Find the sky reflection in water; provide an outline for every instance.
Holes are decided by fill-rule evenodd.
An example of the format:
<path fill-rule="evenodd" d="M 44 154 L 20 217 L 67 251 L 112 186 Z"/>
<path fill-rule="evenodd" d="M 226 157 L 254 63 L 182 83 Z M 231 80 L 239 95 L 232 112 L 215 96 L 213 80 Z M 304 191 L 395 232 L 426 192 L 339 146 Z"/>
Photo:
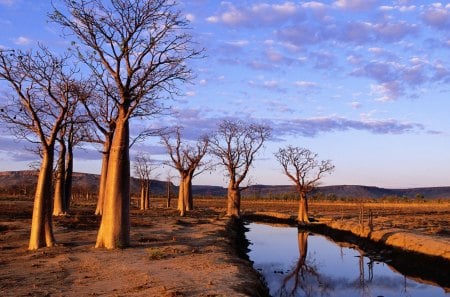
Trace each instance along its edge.
<path fill-rule="evenodd" d="M 278 227 L 256 223 L 252 223 L 247 226 L 250 230 L 246 234 L 247 238 L 251 243 L 249 257 L 254 263 L 254 267 L 262 273 L 268 285 L 272 296 L 324 296 L 349 297 L 353 296 L 416 297 L 450 296 L 441 288 L 432 285 L 422 284 L 407 278 L 397 272 L 392 271 L 387 264 L 374 261 L 362 256 L 358 250 L 340 246 L 320 235 L 298 232 L 296 227 Z"/>

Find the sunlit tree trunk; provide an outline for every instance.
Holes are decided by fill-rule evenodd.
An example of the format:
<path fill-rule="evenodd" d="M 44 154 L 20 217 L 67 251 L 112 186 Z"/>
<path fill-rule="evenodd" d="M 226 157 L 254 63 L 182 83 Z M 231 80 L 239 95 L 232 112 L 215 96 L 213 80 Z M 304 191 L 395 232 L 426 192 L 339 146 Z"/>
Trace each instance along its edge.
<path fill-rule="evenodd" d="M 298 215 L 298 219 L 297 219 L 299 223 L 309 223 L 310 221 L 308 215 L 308 207 L 307 198 L 305 193 L 301 192 L 300 194 L 299 207 Z"/>
<path fill-rule="evenodd" d="M 44 148 L 43 153 L 43 157 L 37 184 L 34 201 L 29 248 L 31 250 L 35 250 L 44 247 L 49 247 L 54 246 L 55 242 L 53 233 L 52 222 L 52 185 L 53 163 L 54 153 L 53 146 Z"/>
<path fill-rule="evenodd" d="M 150 180 L 146 179 L 145 182 L 145 193 L 144 204 L 144 208 L 145 210 L 149 209 L 150 203 Z"/>
<path fill-rule="evenodd" d="M 146 191 L 145 186 L 143 181 L 141 181 L 141 185 L 140 198 L 140 210 L 144 210 L 145 208 L 145 201 Z"/>
<path fill-rule="evenodd" d="M 228 187 L 227 200 L 227 216 L 230 216 L 239 218 L 240 216 L 240 206 L 241 194 L 239 189 L 236 185 L 231 182 L 230 183 Z"/>
<path fill-rule="evenodd" d="M 185 215 L 187 208 L 187 201 L 186 197 L 188 194 L 188 185 L 186 181 L 186 176 L 182 176 L 180 182 L 179 186 L 178 203 L 178 207 L 177 207 L 180 213 L 180 216 L 185 216 Z"/>
<path fill-rule="evenodd" d="M 140 204 L 140 208 L 141 210 L 145 210 L 149 209 L 150 190 L 150 184 L 149 180 L 145 179 L 143 180 L 141 180 L 141 189 Z"/>
<path fill-rule="evenodd" d="M 192 178 L 193 178 L 192 174 L 188 174 L 187 178 L 186 176 L 185 184 L 186 188 L 185 195 L 184 200 L 185 198 L 186 210 L 189 211 L 190 211 L 194 209 L 193 197 L 192 190 Z"/>
<path fill-rule="evenodd" d="M 106 185 L 108 169 L 108 164 L 110 153 L 111 145 L 111 141 L 109 137 L 108 135 L 104 143 L 102 155 L 102 164 L 100 178 L 99 186 L 99 190 L 97 204 L 95 212 L 96 215 L 102 215 L 103 213 L 103 208 L 104 200 Z"/>
<path fill-rule="evenodd" d="M 66 146 L 64 140 L 60 141 L 60 150 L 57 164 L 54 195 L 53 212 L 53 216 L 60 216 L 66 214 L 65 203 L 65 184 L 66 172 L 65 168 L 66 164 L 65 158 L 66 154 Z"/>
<path fill-rule="evenodd" d="M 97 238 L 96 247 L 111 249 L 129 246 L 130 240 L 130 221 L 129 217 L 130 199 L 130 171 L 129 148 L 129 126 L 128 119 L 121 115 L 125 113 L 121 111 L 122 113 L 118 120 L 110 151 L 108 166 L 105 195 L 103 203 L 103 214 Z"/>

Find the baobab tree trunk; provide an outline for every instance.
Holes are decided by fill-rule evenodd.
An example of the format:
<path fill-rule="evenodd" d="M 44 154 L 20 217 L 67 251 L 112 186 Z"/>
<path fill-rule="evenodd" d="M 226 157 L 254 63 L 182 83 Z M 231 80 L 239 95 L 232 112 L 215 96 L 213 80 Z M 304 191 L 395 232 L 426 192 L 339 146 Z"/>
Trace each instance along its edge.
<path fill-rule="evenodd" d="M 103 147 L 102 158 L 102 164 L 100 177 L 99 190 L 97 204 L 95 212 L 96 215 L 102 215 L 103 213 L 104 198 L 105 194 L 106 185 L 108 169 L 108 163 L 110 154 L 111 146 L 111 142 L 108 136 L 106 139 Z"/>
<path fill-rule="evenodd" d="M 145 194 L 144 205 L 144 209 L 149 209 L 150 199 L 150 180 L 145 179 Z"/>
<path fill-rule="evenodd" d="M 146 191 L 144 182 L 141 181 L 140 202 L 140 210 L 144 210 L 145 208 L 145 199 Z"/>
<path fill-rule="evenodd" d="M 43 157 L 37 184 L 35 195 L 32 219 L 31 230 L 29 245 L 29 250 L 35 250 L 44 247 L 49 247 L 54 246 L 55 242 L 52 225 L 52 182 L 54 150 L 53 146 L 47 147 L 43 150 Z"/>
<path fill-rule="evenodd" d="M 192 190 L 192 176 L 190 173 L 186 178 L 185 185 L 186 189 L 185 194 L 184 200 L 185 198 L 186 210 L 189 211 L 190 211 L 194 209 L 193 199 Z"/>
<path fill-rule="evenodd" d="M 179 188 L 178 203 L 178 209 L 180 213 L 180 216 L 185 216 L 185 215 L 187 208 L 187 201 L 186 197 L 188 194 L 188 186 L 186 182 L 186 177 L 184 176 L 182 176 L 180 182 Z"/>
<path fill-rule="evenodd" d="M 141 210 L 145 210 L 149 209 L 149 202 L 150 190 L 149 181 L 144 179 L 141 183 L 141 191 L 140 204 L 140 208 Z"/>
<path fill-rule="evenodd" d="M 57 164 L 57 168 L 55 186 L 54 194 L 53 213 L 54 216 L 60 216 L 66 214 L 65 203 L 65 181 L 66 173 L 65 169 L 66 163 L 65 165 L 66 148 L 64 140 L 60 141 L 61 146 Z"/>
<path fill-rule="evenodd" d="M 100 226 L 97 238 L 96 248 L 103 248 L 111 249 L 128 246 L 130 241 L 130 221 L 129 217 L 130 201 L 130 171 L 129 148 L 129 122 L 123 115 L 119 115 L 109 155 L 105 195 L 103 203 L 103 212 Z"/>
<path fill-rule="evenodd" d="M 171 183 L 170 178 L 168 178 L 167 183 L 167 190 L 166 188 L 167 192 L 166 194 L 167 196 L 167 201 L 166 205 L 168 209 L 169 208 L 171 207 Z"/>
<path fill-rule="evenodd" d="M 66 214 L 69 210 L 72 196 L 72 192 L 73 170 L 73 148 L 71 143 L 70 140 L 67 146 L 67 153 L 66 166 L 65 179 L 64 192 L 65 192 L 64 196 L 65 200 L 64 203 L 64 207 Z"/>
<path fill-rule="evenodd" d="M 308 215 L 308 207 L 307 198 L 305 193 L 300 193 L 299 208 L 298 217 L 297 221 L 302 224 L 310 223 Z"/>
<path fill-rule="evenodd" d="M 234 185 L 235 184 L 230 184 L 228 188 L 227 201 L 227 216 L 230 216 L 239 218 L 240 216 L 240 206 L 241 194 L 238 186 Z"/>

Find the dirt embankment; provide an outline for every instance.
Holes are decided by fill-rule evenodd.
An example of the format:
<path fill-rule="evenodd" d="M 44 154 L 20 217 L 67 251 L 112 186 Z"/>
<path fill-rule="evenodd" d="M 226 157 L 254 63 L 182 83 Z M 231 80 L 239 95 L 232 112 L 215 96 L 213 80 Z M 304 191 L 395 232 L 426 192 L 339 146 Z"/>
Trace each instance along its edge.
<path fill-rule="evenodd" d="M 419 230 L 407 230 L 400 228 L 387 228 L 380 225 L 375 227 L 371 221 L 348 217 L 344 220 L 340 218 L 331 218 L 327 216 L 314 219 L 312 223 L 307 225 L 300 225 L 299 227 L 328 236 L 335 241 L 355 244 L 369 256 L 379 260 L 388 262 L 396 269 L 403 274 L 439 285 L 450 291 L 450 275 L 445 272 L 450 271 L 450 238 L 447 231 L 432 235 L 428 232 L 424 233 Z M 296 216 L 283 212 L 271 212 L 257 211 L 255 212 L 247 212 L 246 217 L 250 220 L 255 221 L 283 223 L 297 226 Z M 439 221 L 440 213 L 429 212 L 429 219 Z M 414 217 L 404 216 L 404 220 L 414 221 Z M 442 226 L 434 227 L 442 231 Z M 405 205 L 401 207 L 411 207 Z"/>
<path fill-rule="evenodd" d="M 98 218 L 93 215 L 94 207 L 74 206 L 71 216 L 55 218 L 55 236 L 60 245 L 53 248 L 46 248 L 31 252 L 26 249 L 28 240 L 31 214 L 31 204 L 23 202 L 0 201 L 0 296 L 268 296 L 256 272 L 252 269 L 249 261 L 238 256 L 235 246 L 242 246 L 240 225 L 223 216 L 219 210 L 201 208 L 189 213 L 187 217 L 179 218 L 176 210 L 155 205 L 149 210 L 144 212 L 132 210 L 132 246 L 126 249 L 109 251 L 94 248 L 98 224 Z"/>
<path fill-rule="evenodd" d="M 329 203 L 310 203 L 310 214 L 315 220 L 314 224 L 323 224 L 333 229 L 347 231 L 359 237 L 366 238 L 375 242 L 407 251 L 419 253 L 429 256 L 435 256 L 450 261 L 450 228 L 449 224 L 450 212 L 450 202 L 442 203 L 426 203 L 422 204 L 406 203 L 393 203 L 389 204 L 383 203 Z M 253 202 L 248 205 L 247 209 L 252 210 L 250 214 L 259 214 L 263 217 L 283 218 L 295 223 L 296 215 L 294 205 L 291 201 L 284 204 L 279 202 L 266 205 L 262 202 Z M 266 212 L 264 208 L 272 210 Z"/>

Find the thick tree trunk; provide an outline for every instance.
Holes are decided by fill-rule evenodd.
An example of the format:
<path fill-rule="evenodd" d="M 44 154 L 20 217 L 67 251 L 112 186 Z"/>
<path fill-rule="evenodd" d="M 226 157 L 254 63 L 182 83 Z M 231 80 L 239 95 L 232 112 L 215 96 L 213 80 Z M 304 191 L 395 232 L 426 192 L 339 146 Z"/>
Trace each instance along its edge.
<path fill-rule="evenodd" d="M 66 214 L 69 210 L 72 196 L 72 192 L 73 170 L 73 152 L 72 143 L 69 141 L 67 148 L 66 169 L 65 183 L 65 187 L 64 191 L 65 193 L 64 197 L 65 199 L 65 203 L 64 207 Z"/>
<path fill-rule="evenodd" d="M 103 203 L 103 211 L 102 218 L 97 238 L 96 247 L 111 249 L 129 246 L 130 240 L 130 220 L 129 216 L 130 204 L 130 171 L 129 148 L 129 123 L 124 117 L 119 115 L 110 151 L 107 174 L 106 186 L 106 190 Z"/>
<path fill-rule="evenodd" d="M 64 141 L 60 141 L 61 146 L 57 164 L 54 195 L 53 208 L 53 216 L 61 216 L 66 213 L 65 204 L 65 181 L 66 173 L 65 169 L 66 163 L 65 159 L 66 153 L 66 147 Z"/>
<path fill-rule="evenodd" d="M 240 206 L 241 194 L 238 186 L 231 184 L 230 184 L 228 188 L 227 201 L 227 216 L 230 216 L 238 218 L 240 217 Z"/>
<path fill-rule="evenodd" d="M 145 210 L 149 209 L 150 203 L 150 180 L 145 180 L 145 191 L 144 208 Z"/>
<path fill-rule="evenodd" d="M 167 181 L 167 190 L 166 188 L 167 192 L 166 194 L 167 196 L 167 201 L 166 205 L 168 209 L 169 208 L 171 207 L 171 185 L 170 181 Z"/>
<path fill-rule="evenodd" d="M 184 200 L 185 198 L 186 210 L 188 211 L 192 211 L 194 208 L 193 198 L 192 191 L 192 175 L 188 175 L 186 178 L 185 183 L 186 190 Z"/>
<path fill-rule="evenodd" d="M 55 242 L 52 225 L 52 186 L 53 164 L 53 146 L 44 149 L 42 162 L 38 179 L 35 195 L 30 236 L 29 246 L 29 250 L 35 250 L 42 247 L 49 247 L 54 246 Z"/>
<path fill-rule="evenodd" d="M 185 216 L 186 210 L 187 210 L 186 197 L 188 194 L 188 190 L 185 176 L 182 176 L 180 181 L 178 199 L 178 205 L 177 209 L 179 210 L 180 214 L 180 216 Z"/>
<path fill-rule="evenodd" d="M 308 207 L 307 198 L 305 194 L 303 193 L 300 194 L 299 207 L 298 216 L 297 221 L 302 224 L 310 223 L 308 215 Z"/>
<path fill-rule="evenodd" d="M 109 137 L 107 136 L 103 147 L 102 158 L 102 164 L 100 177 L 99 190 L 97 204 L 95 212 L 96 215 L 102 215 L 103 213 L 104 198 L 105 194 L 106 185 L 108 169 L 108 163 L 110 155 L 111 145 L 111 141 Z"/>
<path fill-rule="evenodd" d="M 145 180 L 141 181 L 141 185 L 140 204 L 140 210 L 145 210 L 149 209 L 149 204 L 150 190 L 150 186 L 149 181 L 144 179 Z"/>
<path fill-rule="evenodd" d="M 140 210 L 144 210 L 145 208 L 145 186 L 143 182 L 141 180 L 141 184 L 140 199 Z"/>

